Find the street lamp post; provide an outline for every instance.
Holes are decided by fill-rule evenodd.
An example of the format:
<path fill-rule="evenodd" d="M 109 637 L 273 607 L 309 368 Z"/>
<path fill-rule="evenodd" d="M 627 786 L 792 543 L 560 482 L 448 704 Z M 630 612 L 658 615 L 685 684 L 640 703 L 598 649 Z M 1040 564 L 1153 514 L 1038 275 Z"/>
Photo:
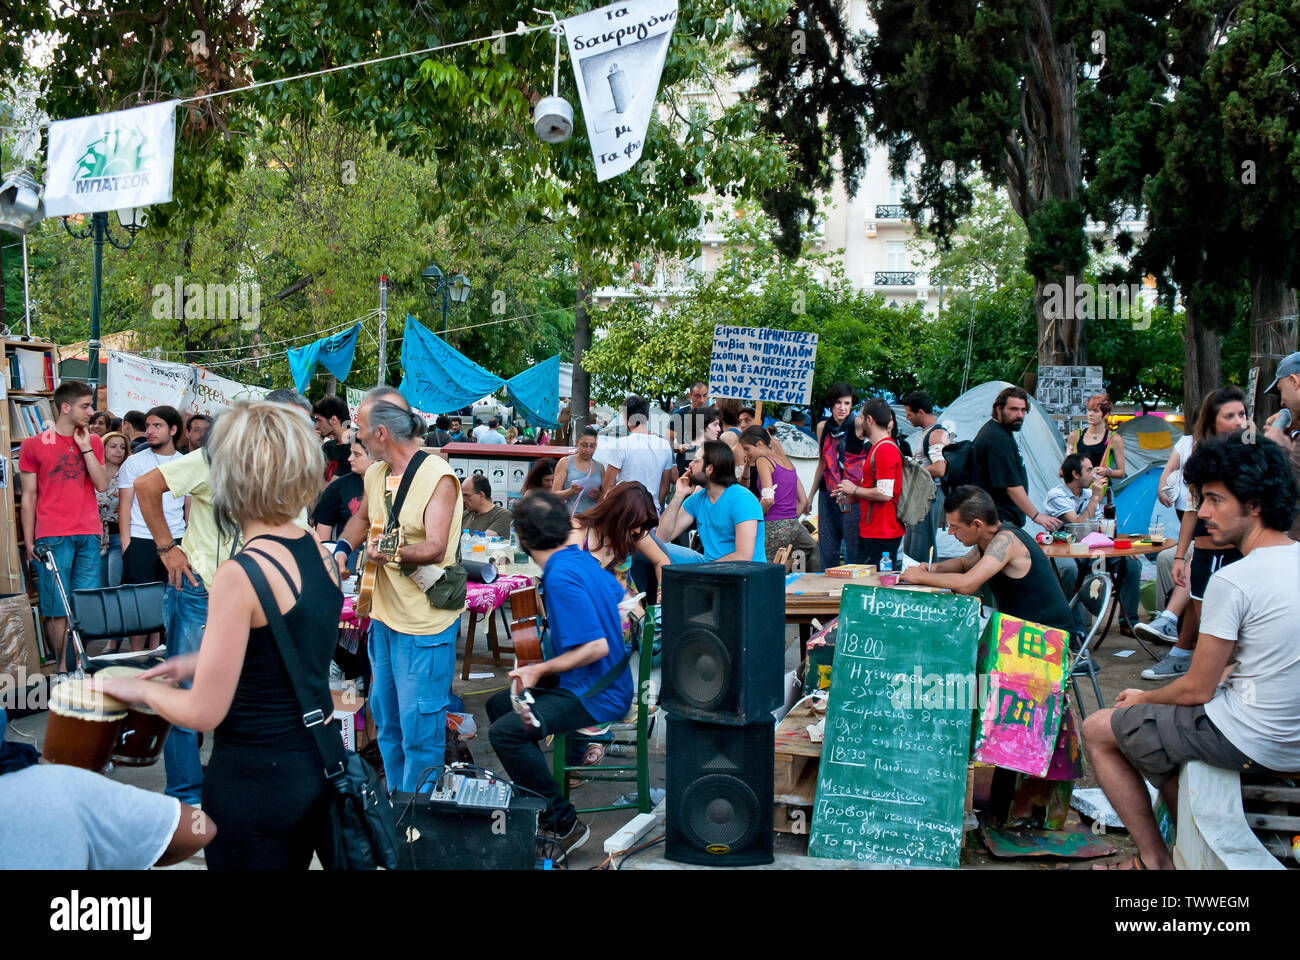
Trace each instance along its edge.
<path fill-rule="evenodd" d="M 454 313 L 456 308 L 467 301 L 472 288 L 468 278 L 461 272 L 449 278 L 435 263 L 430 263 L 421 273 L 432 306 L 441 309 L 444 335 L 448 332 L 448 321 L 449 313 Z"/>
<path fill-rule="evenodd" d="M 93 213 L 89 223 L 85 223 L 84 215 L 62 218 L 66 231 L 76 239 L 91 239 L 94 247 L 92 282 L 92 297 L 88 354 L 89 376 L 92 383 L 94 405 L 98 404 L 99 377 L 98 358 L 100 343 L 100 306 L 102 275 L 102 253 L 105 239 L 118 250 L 126 250 L 133 244 L 136 233 L 144 227 L 147 215 L 143 208 L 129 208 L 115 212 L 119 223 L 129 233 L 126 242 L 122 243 L 116 239 L 109 227 L 108 214 L 102 211 Z M 69 220 L 76 220 L 84 225 L 74 230 Z"/>

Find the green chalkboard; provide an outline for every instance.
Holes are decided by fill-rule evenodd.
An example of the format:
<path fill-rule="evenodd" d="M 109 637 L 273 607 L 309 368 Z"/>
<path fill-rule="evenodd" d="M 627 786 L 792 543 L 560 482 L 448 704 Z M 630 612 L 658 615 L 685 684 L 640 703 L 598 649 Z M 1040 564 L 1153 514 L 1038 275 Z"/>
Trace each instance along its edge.
<path fill-rule="evenodd" d="M 980 622 L 980 601 L 975 597 L 848 584 L 842 593 L 837 641 L 810 839 L 812 856 L 906 865 L 956 868 L 959 861 L 973 711 L 977 704 L 976 661 Z"/>

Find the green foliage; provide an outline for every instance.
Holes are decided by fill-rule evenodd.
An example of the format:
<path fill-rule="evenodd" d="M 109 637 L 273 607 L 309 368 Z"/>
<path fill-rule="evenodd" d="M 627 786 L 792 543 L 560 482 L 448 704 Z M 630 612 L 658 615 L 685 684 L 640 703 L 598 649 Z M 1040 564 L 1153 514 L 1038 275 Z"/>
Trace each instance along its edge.
<path fill-rule="evenodd" d="M 710 276 L 696 276 L 688 292 L 656 310 L 649 300 L 620 302 L 603 311 L 598 321 L 603 333 L 586 356 L 587 366 L 595 378 L 595 398 L 613 405 L 631 389 L 666 403 L 675 401 L 693 379 L 707 380 L 714 326 L 723 325 L 810 331 L 820 335 L 813 391 L 816 399 L 835 381 L 844 378 L 864 389 L 896 396 L 920 384 L 916 378 L 931 321 L 923 316 L 919 305 L 888 307 L 881 296 L 852 289 L 836 263 L 815 255 L 791 266 L 762 237 L 762 228 L 751 225 L 730 236 L 730 260 Z M 738 245 L 746 238 L 754 245 L 750 250 Z"/>

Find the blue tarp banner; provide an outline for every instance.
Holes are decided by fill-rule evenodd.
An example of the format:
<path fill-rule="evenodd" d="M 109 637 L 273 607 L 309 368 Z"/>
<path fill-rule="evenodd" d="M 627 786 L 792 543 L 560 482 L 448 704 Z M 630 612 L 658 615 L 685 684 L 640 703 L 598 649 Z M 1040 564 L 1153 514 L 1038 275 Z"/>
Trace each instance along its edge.
<path fill-rule="evenodd" d="M 404 332 L 401 354 L 404 377 L 398 388 L 411 405 L 428 414 L 439 414 L 455 412 L 493 393 L 505 383 L 503 379 L 487 371 L 453 348 L 409 315 Z"/>
<path fill-rule="evenodd" d="M 345 381 L 351 367 L 361 323 L 357 322 L 351 329 L 313 342 L 305 346 L 288 350 L 288 359 L 297 392 L 305 393 L 314 373 L 317 361 L 340 381 Z"/>
<path fill-rule="evenodd" d="M 559 354 L 532 367 L 506 382 L 505 386 L 518 413 L 522 415 L 530 425 L 547 429 L 558 429 L 560 358 Z"/>

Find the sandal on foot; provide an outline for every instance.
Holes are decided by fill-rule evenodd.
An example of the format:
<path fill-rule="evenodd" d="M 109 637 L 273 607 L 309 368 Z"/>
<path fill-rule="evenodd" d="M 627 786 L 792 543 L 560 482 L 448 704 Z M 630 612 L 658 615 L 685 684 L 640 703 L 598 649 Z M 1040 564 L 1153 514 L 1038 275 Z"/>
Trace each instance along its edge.
<path fill-rule="evenodd" d="M 1148 869 L 1142 861 L 1140 855 L 1134 855 L 1129 861 L 1102 865 L 1093 865 L 1092 870 L 1111 871 L 1117 870 L 1122 871 L 1134 870 L 1137 871 L 1147 871 Z"/>
<path fill-rule="evenodd" d="M 605 745 L 602 743 L 590 743 L 587 748 L 582 761 L 584 766 L 592 766 L 598 764 L 603 758 L 605 754 Z"/>

